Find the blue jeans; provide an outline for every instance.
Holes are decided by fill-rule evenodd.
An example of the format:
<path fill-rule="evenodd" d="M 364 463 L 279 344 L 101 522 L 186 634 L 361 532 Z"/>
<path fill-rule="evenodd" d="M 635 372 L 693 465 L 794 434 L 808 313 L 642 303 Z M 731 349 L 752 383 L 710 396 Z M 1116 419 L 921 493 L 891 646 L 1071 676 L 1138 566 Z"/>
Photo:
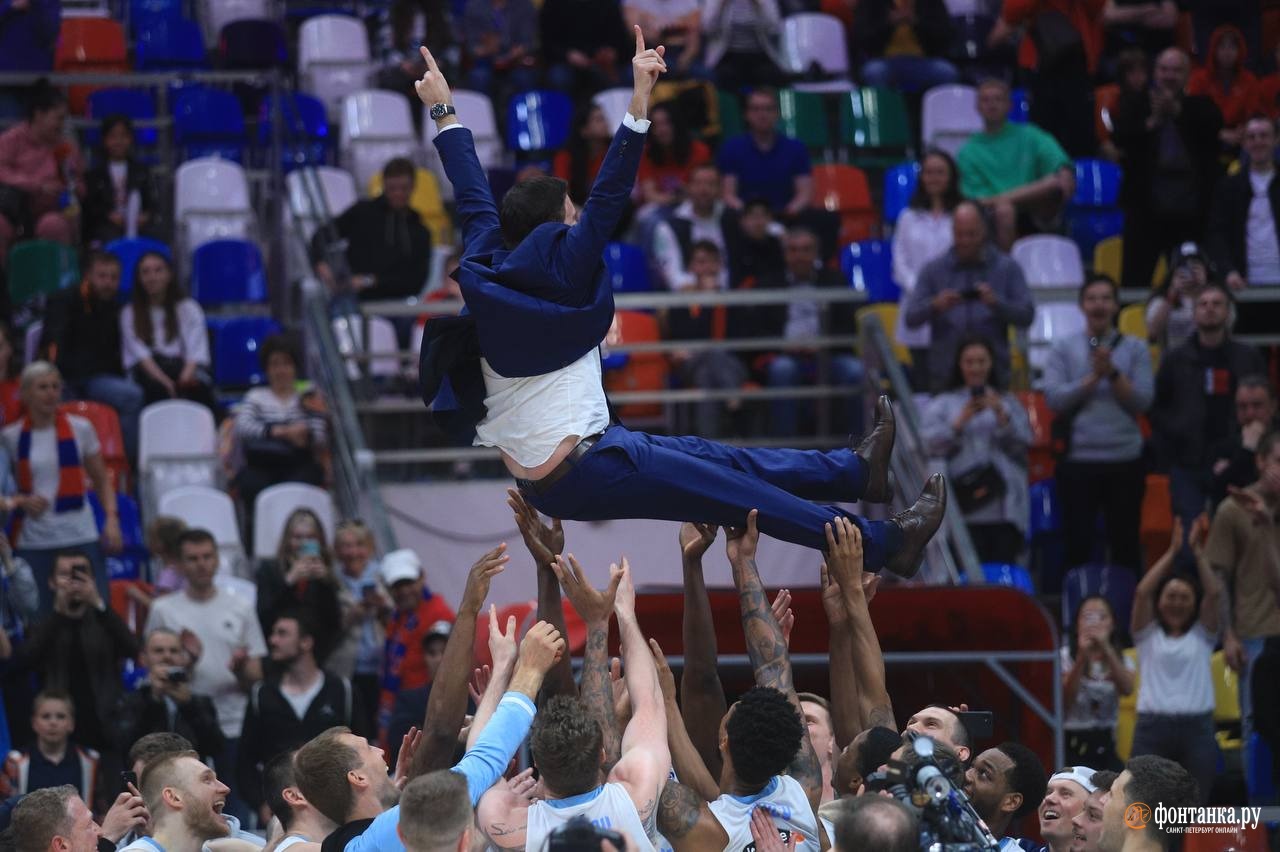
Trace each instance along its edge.
<path fill-rule="evenodd" d="M 826 545 L 824 526 L 837 515 L 847 517 L 859 527 L 863 536 L 865 569 L 878 572 L 902 545 L 902 531 L 891 522 L 866 520 L 830 503 L 856 501 L 867 488 L 867 464 L 851 450 L 818 451 L 738 448 L 692 436 L 678 437 L 655 436 L 612 425 L 571 470 L 540 494 L 525 485 L 521 489 L 531 505 L 552 517 L 584 521 L 640 518 L 711 523 L 723 526 L 741 526 L 752 508 L 759 510 L 758 529 L 766 535 L 821 551 Z"/>
<path fill-rule="evenodd" d="M 66 551 L 74 551 L 84 554 L 92 564 L 95 583 L 99 593 L 104 601 L 110 602 L 107 566 L 100 546 L 97 540 L 89 543 L 55 548 L 32 548 L 20 547 L 15 550 L 15 555 L 26 560 L 31 567 L 33 575 L 40 597 L 40 611 L 43 616 L 52 612 L 53 594 L 50 584 L 56 554 Z"/>
<path fill-rule="evenodd" d="M 1250 753 L 1247 747 L 1253 728 L 1253 704 L 1251 686 L 1253 667 L 1263 650 L 1266 640 L 1264 636 L 1256 638 L 1244 638 L 1240 640 L 1245 652 L 1245 664 L 1238 681 L 1238 693 L 1241 716 L 1241 741 L 1247 745 L 1242 750 L 1242 758 L 1245 763 L 1246 777 L 1248 776 L 1248 764 Z M 1266 804 L 1262 802 L 1251 802 L 1249 804 Z"/>
<path fill-rule="evenodd" d="M 934 86 L 955 83 L 960 78 L 957 69 L 947 60 L 935 58 L 906 56 L 894 56 L 870 60 L 862 66 L 861 73 L 864 85 L 875 87 L 900 89 L 911 92 L 923 91 Z"/>
<path fill-rule="evenodd" d="M 1197 782 L 1202 804 L 1208 801 L 1217 766 L 1219 751 L 1215 736 L 1213 712 L 1201 714 L 1177 715 L 1139 713 L 1135 729 L 1131 756 L 1153 754 L 1176 762 L 1183 766 Z"/>
<path fill-rule="evenodd" d="M 800 386 L 806 379 L 815 376 L 816 366 L 813 357 L 778 354 L 767 367 L 766 383 L 769 388 L 791 388 Z M 771 433 L 777 437 L 795 436 L 799 431 L 801 401 L 794 399 L 777 399 L 770 403 Z M 860 360 L 849 354 L 838 354 L 830 357 L 830 382 L 836 386 L 854 388 L 861 385 L 865 377 L 865 370 Z M 842 403 L 835 406 L 837 429 L 855 435 L 862 434 L 862 407 L 859 393 L 849 392 Z"/>
<path fill-rule="evenodd" d="M 136 464 L 139 432 L 139 416 L 144 404 L 144 390 L 129 378 L 107 374 L 97 374 L 84 379 L 67 382 L 65 395 L 72 399 L 83 399 L 107 405 L 115 410 L 119 418 L 126 453 L 131 465 Z"/>
<path fill-rule="evenodd" d="M 1184 534 L 1189 534 L 1191 523 L 1201 514 L 1205 512 L 1208 493 L 1205 487 L 1204 474 L 1199 470 L 1172 465 L 1170 469 L 1170 492 L 1173 515 L 1183 520 Z"/>

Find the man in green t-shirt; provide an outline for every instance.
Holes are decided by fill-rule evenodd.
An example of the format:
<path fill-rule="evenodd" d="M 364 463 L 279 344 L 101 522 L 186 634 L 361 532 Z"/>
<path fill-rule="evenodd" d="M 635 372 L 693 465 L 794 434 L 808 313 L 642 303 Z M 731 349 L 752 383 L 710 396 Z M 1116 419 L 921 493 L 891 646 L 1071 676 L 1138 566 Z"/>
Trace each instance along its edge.
<path fill-rule="evenodd" d="M 1020 219 L 1035 230 L 1041 230 L 1058 218 L 1065 204 L 1075 194 L 1074 164 L 1055 138 L 1035 125 L 1013 123 L 1008 120 L 1011 98 L 1009 87 L 1003 81 L 992 79 L 979 84 L 977 95 L 978 111 L 984 123 L 984 131 L 969 138 L 957 155 L 962 193 L 967 197 L 979 201 L 994 217 L 996 243 L 1007 253 L 1016 238 Z"/>

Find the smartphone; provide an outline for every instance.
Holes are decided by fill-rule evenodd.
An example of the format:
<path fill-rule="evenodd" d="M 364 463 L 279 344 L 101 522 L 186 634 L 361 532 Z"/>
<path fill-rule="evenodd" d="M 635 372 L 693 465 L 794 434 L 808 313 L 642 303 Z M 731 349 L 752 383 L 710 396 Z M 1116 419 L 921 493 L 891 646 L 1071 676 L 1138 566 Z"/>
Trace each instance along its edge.
<path fill-rule="evenodd" d="M 378 592 L 377 585 L 373 583 L 371 583 L 362 587 L 362 595 L 365 600 L 376 602 L 380 597 Z"/>
<path fill-rule="evenodd" d="M 970 389 L 971 397 L 976 398 L 980 398 L 986 395 L 986 386 L 978 386 Z"/>
<path fill-rule="evenodd" d="M 972 739 L 977 740 L 989 739 L 994 736 L 994 717 L 992 711 L 965 711 L 957 714 Z"/>
<path fill-rule="evenodd" d="M 301 557 L 318 557 L 322 554 L 319 540 L 315 539 L 305 539 L 300 543 L 297 554 Z"/>
<path fill-rule="evenodd" d="M 166 680 L 171 683 L 184 683 L 188 681 L 188 673 L 186 669 L 182 667 L 172 667 L 166 670 L 165 675 Z"/>
<path fill-rule="evenodd" d="M 961 294 L 963 299 L 970 301 L 981 299 L 980 293 L 975 289 L 963 290 Z"/>
<path fill-rule="evenodd" d="M 138 775 L 133 771 L 128 770 L 120 772 L 121 792 L 130 792 L 130 785 L 137 789 L 138 783 Z"/>

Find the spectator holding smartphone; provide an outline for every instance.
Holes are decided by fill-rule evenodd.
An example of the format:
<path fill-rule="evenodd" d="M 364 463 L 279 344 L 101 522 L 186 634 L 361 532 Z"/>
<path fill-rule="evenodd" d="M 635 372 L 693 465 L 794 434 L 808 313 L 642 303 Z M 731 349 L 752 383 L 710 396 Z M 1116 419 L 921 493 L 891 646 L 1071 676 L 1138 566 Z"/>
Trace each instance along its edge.
<path fill-rule="evenodd" d="M 1208 262 L 1194 242 L 1186 242 L 1179 247 L 1171 258 L 1171 269 L 1163 285 L 1149 300 L 1146 315 L 1149 342 L 1165 347 L 1181 344 L 1195 331 L 1194 308 L 1196 297 L 1208 281 L 1209 275 Z"/>
<path fill-rule="evenodd" d="M 1064 726 L 1066 760 L 1070 763 L 1082 763 L 1096 768 L 1117 771 L 1123 767 L 1115 751 L 1115 728 L 1118 717 L 1120 696 L 1130 695 L 1134 689 L 1135 675 L 1133 663 L 1122 655 L 1122 646 L 1112 606 L 1106 596 L 1092 595 L 1081 601 L 1072 618 L 1066 643 L 1061 650 L 1064 705 L 1067 709 Z"/>
<path fill-rule="evenodd" d="M 374 558 L 375 544 L 373 533 L 361 519 L 351 519 L 340 522 L 335 531 L 333 548 L 337 563 L 336 577 L 339 582 L 339 599 L 342 615 L 343 635 L 341 643 L 330 656 L 325 668 L 336 674 L 350 678 L 354 689 L 359 694 L 363 708 L 371 714 L 379 699 L 379 674 L 385 642 L 384 620 L 390 616 L 393 604 L 379 584 L 379 562 Z"/>
<path fill-rule="evenodd" d="M 275 559 L 264 561 L 257 574 L 257 613 L 265 635 L 284 611 L 296 611 L 302 613 L 314 627 L 316 641 L 315 656 L 323 666 L 332 650 L 341 642 L 343 622 L 339 600 L 339 585 L 333 566 L 333 559 L 321 521 L 311 509 L 299 508 L 290 514 L 285 523 Z"/>

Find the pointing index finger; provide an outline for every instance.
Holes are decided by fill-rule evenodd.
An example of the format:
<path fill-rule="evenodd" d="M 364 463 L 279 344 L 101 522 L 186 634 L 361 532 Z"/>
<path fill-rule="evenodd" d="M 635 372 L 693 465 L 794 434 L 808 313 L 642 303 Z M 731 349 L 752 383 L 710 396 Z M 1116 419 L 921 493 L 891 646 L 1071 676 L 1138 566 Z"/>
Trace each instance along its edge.
<path fill-rule="evenodd" d="M 427 64 L 429 70 L 432 72 L 438 73 L 439 70 L 435 60 L 428 48 L 423 44 L 420 48 L 420 52 Z"/>
<path fill-rule="evenodd" d="M 640 25 L 633 25 L 636 43 L 636 55 L 642 54 L 645 50 L 645 45 L 642 31 Z"/>

